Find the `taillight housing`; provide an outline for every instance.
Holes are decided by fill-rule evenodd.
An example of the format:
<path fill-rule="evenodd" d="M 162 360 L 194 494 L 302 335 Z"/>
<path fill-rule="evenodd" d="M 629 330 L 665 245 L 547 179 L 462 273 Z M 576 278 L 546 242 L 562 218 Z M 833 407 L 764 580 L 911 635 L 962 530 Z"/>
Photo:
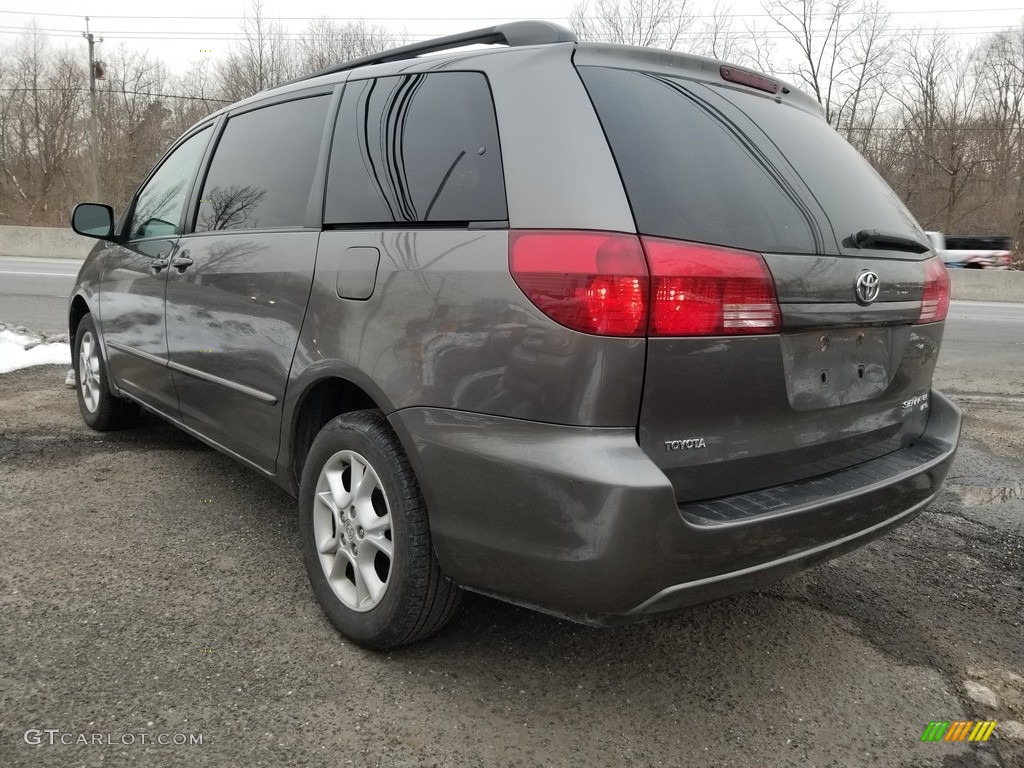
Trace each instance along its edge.
<path fill-rule="evenodd" d="M 643 242 L 652 278 L 652 303 L 649 330 L 651 336 L 749 335 L 778 333 L 781 329 L 781 315 L 772 279 L 761 254 L 716 246 L 645 237 Z"/>
<path fill-rule="evenodd" d="M 547 316 L 571 329 L 592 334 L 623 337 L 740 335 L 778 333 L 781 329 L 781 315 L 772 280 L 763 258 L 757 253 L 707 245 L 617 233 L 577 231 L 526 230 L 510 232 L 509 251 L 510 273 L 525 295 Z"/>
<path fill-rule="evenodd" d="M 921 308 L 916 324 L 932 323 L 944 320 L 947 316 L 950 300 L 950 280 L 947 269 L 941 259 L 934 257 L 924 261 L 924 287 Z"/>
<path fill-rule="evenodd" d="M 548 317 L 573 330 L 605 336 L 640 337 L 646 333 L 649 296 L 648 271 L 639 239 L 632 235 L 599 232 L 526 230 L 510 232 L 509 249 L 510 272 L 524 294 Z"/>

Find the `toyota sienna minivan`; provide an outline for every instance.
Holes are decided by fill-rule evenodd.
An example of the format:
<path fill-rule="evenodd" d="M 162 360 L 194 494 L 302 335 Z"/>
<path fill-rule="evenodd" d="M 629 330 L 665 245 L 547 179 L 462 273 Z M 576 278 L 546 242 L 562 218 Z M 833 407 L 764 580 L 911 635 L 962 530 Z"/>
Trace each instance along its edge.
<path fill-rule="evenodd" d="M 961 413 L 931 386 L 949 301 L 949 278 L 917 222 L 871 167 L 826 123 L 815 100 L 774 77 L 704 58 L 654 49 L 578 42 L 570 31 L 544 22 L 518 22 L 409 46 L 329 68 L 241 101 L 203 119 L 171 146 L 116 222 L 110 206 L 82 203 L 73 212 L 74 230 L 99 240 L 81 270 L 68 307 L 78 398 L 84 420 L 97 431 L 124 427 L 141 405 L 296 495 L 303 554 L 313 591 L 333 625 L 360 645 L 380 650 L 427 637 L 448 622 L 466 589 L 588 624 L 605 625 L 654 616 L 757 586 L 844 553 L 913 518 L 936 496 L 957 450 Z"/>

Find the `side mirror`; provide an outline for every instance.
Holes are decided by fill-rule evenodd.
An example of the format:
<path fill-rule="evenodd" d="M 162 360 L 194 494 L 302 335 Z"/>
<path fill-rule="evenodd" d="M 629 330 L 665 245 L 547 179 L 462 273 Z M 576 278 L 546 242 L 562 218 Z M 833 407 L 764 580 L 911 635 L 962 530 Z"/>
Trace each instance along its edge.
<path fill-rule="evenodd" d="M 84 236 L 104 240 L 112 239 L 114 227 L 113 209 L 108 205 L 92 203 L 80 203 L 74 208 L 71 219 L 72 229 L 77 233 Z"/>

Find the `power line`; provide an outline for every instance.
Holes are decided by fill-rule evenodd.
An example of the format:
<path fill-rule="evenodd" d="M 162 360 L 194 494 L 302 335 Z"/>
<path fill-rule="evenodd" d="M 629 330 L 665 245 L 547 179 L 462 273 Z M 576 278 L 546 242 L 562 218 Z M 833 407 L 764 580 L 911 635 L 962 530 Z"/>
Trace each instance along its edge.
<path fill-rule="evenodd" d="M 209 42 L 232 42 L 245 39 L 244 33 L 191 32 L 171 32 L 164 30 L 135 30 L 105 33 L 106 40 L 156 40 Z M 944 28 L 934 29 L 915 27 L 895 27 L 878 33 L 882 37 L 895 37 L 916 34 L 926 37 L 943 35 L 958 36 L 973 34 L 978 35 L 1004 31 L 1010 28 L 1005 25 L 978 25 L 953 29 Z M 38 28 L 39 32 L 50 37 L 78 38 L 81 34 L 73 30 L 63 29 Z M 792 39 L 790 33 L 783 29 L 763 28 L 756 31 L 760 35 L 771 39 L 784 40 Z M 271 36 L 292 40 L 301 40 L 309 35 L 305 32 L 280 31 Z M 0 26 L 0 34 L 21 34 L 25 32 L 24 28 Z M 686 40 L 700 39 L 703 33 L 698 30 L 685 32 L 678 39 Z M 431 39 L 437 36 L 432 34 L 400 35 L 413 40 Z M 609 36 L 601 36 L 594 41 L 615 41 Z M 745 28 L 732 31 L 739 36 L 748 33 Z"/>
<path fill-rule="evenodd" d="M 515 17 L 503 16 L 417 17 L 395 16 L 383 16 L 377 17 L 361 16 L 341 19 L 330 19 L 334 21 L 380 21 L 384 22 L 393 21 L 440 22 L 463 21 L 505 22 Z M 191 21 L 202 20 L 245 21 L 254 17 L 248 16 L 201 16 L 135 15 L 91 15 L 92 19 L 115 20 L 184 20 Z M 962 8 L 943 10 L 928 9 L 896 10 L 887 10 L 883 12 L 890 15 L 923 15 L 1001 12 L 1011 13 L 1024 12 L 1024 6 L 1005 8 Z M 696 14 L 691 18 L 771 18 L 771 14 L 766 13 L 755 13 Z M 70 18 L 82 18 L 81 14 L 53 13 L 25 11 L 0 11 L 0 14 Z M 267 20 L 292 21 L 313 21 L 323 17 L 317 16 L 282 17 L 274 16 L 266 16 Z M 569 17 L 548 17 L 554 21 L 569 21 Z M 811 16 L 828 16 L 830 11 L 826 11 Z M 613 18 L 630 19 L 632 16 L 625 15 Z M 666 19 L 676 19 L 678 16 L 670 16 Z"/>

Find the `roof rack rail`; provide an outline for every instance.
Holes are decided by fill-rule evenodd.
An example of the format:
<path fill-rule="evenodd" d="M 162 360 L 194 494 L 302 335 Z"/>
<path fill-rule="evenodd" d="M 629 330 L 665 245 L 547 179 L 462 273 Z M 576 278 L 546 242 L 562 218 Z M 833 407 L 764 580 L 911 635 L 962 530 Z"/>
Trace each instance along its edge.
<path fill-rule="evenodd" d="M 369 65 L 409 59 L 419 55 L 453 49 L 469 45 L 500 43 L 513 47 L 570 42 L 578 42 L 578 37 L 569 29 L 553 23 L 542 21 L 516 21 L 403 46 L 379 53 L 337 64 L 289 81 L 283 85 L 300 82 L 321 76 Z"/>

